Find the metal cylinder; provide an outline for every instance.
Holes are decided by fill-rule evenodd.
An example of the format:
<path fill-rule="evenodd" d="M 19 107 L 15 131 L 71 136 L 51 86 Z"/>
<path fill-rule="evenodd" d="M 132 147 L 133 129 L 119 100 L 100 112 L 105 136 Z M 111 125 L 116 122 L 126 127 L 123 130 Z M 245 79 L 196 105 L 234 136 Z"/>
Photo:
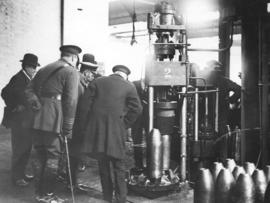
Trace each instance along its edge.
<path fill-rule="evenodd" d="M 213 178 L 209 170 L 207 169 L 203 169 L 203 168 L 199 170 L 198 176 L 195 184 L 194 193 L 194 203 L 214 203 L 214 183 Z"/>
<path fill-rule="evenodd" d="M 148 93 L 149 94 L 148 96 L 148 100 L 149 116 L 149 132 L 151 132 L 152 128 L 153 130 L 154 116 L 154 87 L 151 87 L 150 85 Z"/>
<path fill-rule="evenodd" d="M 199 94 L 197 93 L 195 93 L 195 124 L 194 122 L 195 128 L 194 137 L 194 141 L 198 141 L 199 133 L 199 128 L 198 130 L 199 124 Z M 198 92 L 198 88 L 196 88 L 195 91 Z"/>
<path fill-rule="evenodd" d="M 218 125 L 219 125 L 218 119 L 219 115 L 219 88 L 216 88 L 217 92 L 216 91 L 216 96 L 215 100 L 216 98 L 215 105 L 215 130 L 217 133 L 219 129 Z"/>
<path fill-rule="evenodd" d="M 253 172 L 252 177 L 254 183 L 255 189 L 255 202 L 258 203 L 263 203 L 264 201 L 264 197 L 267 185 L 267 181 L 264 172 L 261 170 L 257 169 Z"/>
<path fill-rule="evenodd" d="M 174 15 L 175 11 L 172 5 L 167 2 L 163 1 L 165 2 L 161 2 L 161 7 L 160 24 L 163 25 L 172 25 L 176 24 L 174 22 Z"/>
<path fill-rule="evenodd" d="M 154 128 L 150 133 L 147 140 L 147 167 L 149 178 L 151 182 L 160 182 L 160 181 L 162 174 L 162 157 L 163 151 L 161 134 L 160 134 L 159 130 Z"/>
<path fill-rule="evenodd" d="M 170 154 L 171 144 L 171 140 L 170 135 L 165 135 L 167 134 L 163 135 L 162 136 L 162 146 L 163 150 L 162 148 L 163 154 L 162 168 L 163 172 L 165 170 L 169 170 L 170 166 Z"/>
<path fill-rule="evenodd" d="M 182 105 L 181 114 L 181 127 L 180 144 L 180 154 L 180 179 L 182 182 L 186 180 L 186 161 L 187 151 L 186 147 L 187 141 L 187 98 L 188 97 L 184 96 Z M 186 87 L 183 87 L 182 90 L 183 93 L 187 92 L 186 91 Z"/>

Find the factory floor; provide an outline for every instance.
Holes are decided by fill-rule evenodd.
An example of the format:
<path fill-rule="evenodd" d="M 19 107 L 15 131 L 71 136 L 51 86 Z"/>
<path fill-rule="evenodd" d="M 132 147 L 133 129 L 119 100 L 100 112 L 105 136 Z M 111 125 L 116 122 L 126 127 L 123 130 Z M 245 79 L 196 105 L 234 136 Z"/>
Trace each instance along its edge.
<path fill-rule="evenodd" d="M 34 187 L 32 182 L 29 187 L 22 188 L 16 187 L 11 184 L 10 177 L 10 168 L 11 152 L 10 135 L 10 131 L 0 126 L 0 192 L 0 203 L 34 203 Z M 97 164 L 95 160 L 89 160 L 88 165 L 91 167 L 87 167 L 86 171 L 79 174 L 79 181 L 84 183 L 90 186 L 91 190 L 86 194 L 76 194 L 75 199 L 76 203 L 105 203 L 102 199 L 101 189 Z M 178 192 L 173 192 L 167 195 L 162 196 L 154 199 L 150 199 L 142 196 L 133 192 L 129 192 L 127 199 L 129 203 L 159 203 L 163 202 L 170 203 L 193 203 L 193 190 L 184 188 Z M 62 183 L 58 183 L 57 191 L 60 197 L 68 200 L 67 202 L 72 202 L 71 195 Z"/>

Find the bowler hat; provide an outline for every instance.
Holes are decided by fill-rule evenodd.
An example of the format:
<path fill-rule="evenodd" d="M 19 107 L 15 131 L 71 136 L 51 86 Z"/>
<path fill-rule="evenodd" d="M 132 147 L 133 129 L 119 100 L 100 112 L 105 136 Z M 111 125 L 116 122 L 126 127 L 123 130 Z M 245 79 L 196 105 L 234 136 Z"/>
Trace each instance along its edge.
<path fill-rule="evenodd" d="M 31 65 L 37 67 L 35 66 L 40 66 L 40 64 L 38 62 L 38 57 L 35 55 L 31 53 L 26 53 L 23 58 L 23 59 L 19 61 L 22 62 L 24 64 Z"/>
<path fill-rule="evenodd" d="M 128 75 L 132 72 L 129 70 L 130 69 L 123 65 L 117 65 L 113 67 L 112 70 L 113 72 L 120 71 L 126 73 Z"/>
<path fill-rule="evenodd" d="M 61 52 L 64 52 L 72 54 L 77 55 L 82 52 L 82 49 L 79 47 L 75 45 L 63 45 L 59 48 Z"/>
<path fill-rule="evenodd" d="M 95 71 L 96 70 L 98 66 L 96 60 L 95 62 L 95 58 L 94 55 L 90 54 L 84 54 L 82 60 L 82 62 L 80 62 L 84 68 L 88 68 Z"/>

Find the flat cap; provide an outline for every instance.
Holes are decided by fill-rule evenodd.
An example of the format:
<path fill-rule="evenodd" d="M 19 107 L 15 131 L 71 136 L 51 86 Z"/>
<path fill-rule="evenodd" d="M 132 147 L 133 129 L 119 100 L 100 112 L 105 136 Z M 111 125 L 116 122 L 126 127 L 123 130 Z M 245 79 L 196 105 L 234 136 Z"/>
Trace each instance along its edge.
<path fill-rule="evenodd" d="M 63 45 L 59 48 L 61 52 L 71 53 L 72 54 L 76 55 L 82 52 L 82 49 L 79 47 L 75 45 Z"/>
<path fill-rule="evenodd" d="M 130 69 L 123 65 L 117 65 L 113 67 L 112 70 L 113 72 L 120 71 L 126 73 L 128 76 L 131 72 Z"/>

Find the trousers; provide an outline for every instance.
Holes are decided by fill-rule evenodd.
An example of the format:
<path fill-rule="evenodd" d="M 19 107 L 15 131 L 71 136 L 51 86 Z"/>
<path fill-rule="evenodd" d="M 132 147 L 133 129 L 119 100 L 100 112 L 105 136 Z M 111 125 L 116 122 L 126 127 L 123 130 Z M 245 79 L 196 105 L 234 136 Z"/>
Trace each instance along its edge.
<path fill-rule="evenodd" d="M 11 140 L 12 152 L 11 171 L 12 181 L 15 181 L 19 179 L 23 179 L 25 176 L 25 170 L 30 156 L 32 145 L 32 138 L 30 132 L 30 130 L 22 127 L 18 123 L 17 126 L 15 125 L 11 127 Z"/>
<path fill-rule="evenodd" d="M 40 130 L 34 130 L 33 137 L 33 143 L 35 151 L 34 160 L 34 166 L 36 178 L 35 183 L 35 191 L 37 195 L 45 195 L 49 193 L 54 193 L 55 191 L 56 180 L 59 161 L 60 155 L 60 139 L 59 135 L 55 133 L 47 132 Z"/>
<path fill-rule="evenodd" d="M 103 194 L 104 200 L 109 201 L 107 202 L 112 202 L 113 194 L 114 191 L 115 193 L 115 198 L 117 203 L 126 203 L 127 189 L 125 178 L 125 176 L 126 172 L 125 167 L 126 169 L 124 160 L 120 159 L 111 158 L 111 157 L 104 155 L 98 159 L 99 170 L 100 174 L 101 183 Z M 113 186 L 114 183 L 114 188 Z"/>

